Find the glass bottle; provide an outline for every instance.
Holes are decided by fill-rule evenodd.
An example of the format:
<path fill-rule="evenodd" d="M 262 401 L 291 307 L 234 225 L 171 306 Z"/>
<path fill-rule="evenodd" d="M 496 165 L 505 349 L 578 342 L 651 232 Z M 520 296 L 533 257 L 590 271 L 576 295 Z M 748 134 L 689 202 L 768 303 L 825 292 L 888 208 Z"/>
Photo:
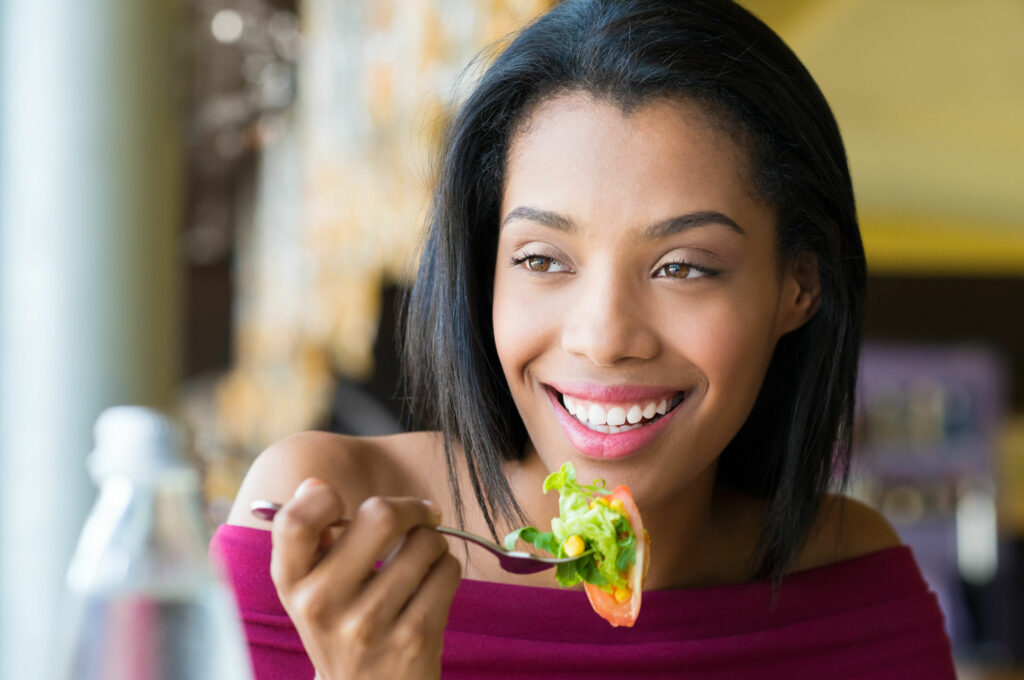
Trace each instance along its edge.
<path fill-rule="evenodd" d="M 165 415 L 139 406 L 118 406 L 103 411 L 95 426 L 96 447 L 88 461 L 89 472 L 100 489 L 68 570 L 66 621 L 56 677 L 67 680 L 252 680 L 252 670 L 233 594 L 223 583 L 207 555 L 207 534 L 201 511 L 198 476 L 185 457 L 185 439 L 180 428 Z"/>

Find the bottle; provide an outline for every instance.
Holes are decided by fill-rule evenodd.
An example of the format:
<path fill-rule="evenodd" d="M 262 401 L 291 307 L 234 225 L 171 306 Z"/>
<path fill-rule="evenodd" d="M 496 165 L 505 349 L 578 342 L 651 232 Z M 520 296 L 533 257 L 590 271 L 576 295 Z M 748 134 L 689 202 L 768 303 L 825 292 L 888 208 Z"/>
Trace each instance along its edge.
<path fill-rule="evenodd" d="M 160 413 L 138 406 L 118 406 L 103 411 L 95 426 L 95 448 L 87 462 L 91 476 L 101 489 L 86 522 L 67 574 L 68 606 L 56 677 L 66 680 L 252 680 L 252 671 L 235 600 L 208 557 L 205 526 L 200 507 L 198 476 L 185 458 L 185 437 L 173 421 Z"/>

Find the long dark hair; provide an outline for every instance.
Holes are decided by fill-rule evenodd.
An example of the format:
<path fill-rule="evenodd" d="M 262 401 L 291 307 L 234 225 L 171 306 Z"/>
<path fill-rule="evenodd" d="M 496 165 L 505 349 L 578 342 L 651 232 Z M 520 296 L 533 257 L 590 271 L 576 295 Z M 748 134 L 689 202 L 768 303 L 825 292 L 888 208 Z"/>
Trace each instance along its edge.
<path fill-rule="evenodd" d="M 796 56 L 766 25 L 738 5 L 722 0 L 566 0 L 519 33 L 484 74 L 447 130 L 428 228 L 416 280 L 407 302 L 403 328 L 407 394 L 423 423 L 442 431 L 456 511 L 461 521 L 462 503 L 455 477 L 457 444 L 463 449 L 475 495 L 493 534 L 496 515 L 511 523 L 522 521 L 522 512 L 503 473 L 503 462 L 521 457 L 527 436 L 497 359 L 491 319 L 491 301 L 506 153 L 519 125 L 538 102 L 564 91 L 583 91 L 628 110 L 660 97 L 699 102 L 747 150 L 757 191 L 777 213 L 779 266 L 805 250 L 817 257 L 821 288 L 821 306 L 809 322 L 780 339 L 752 413 L 720 457 L 718 482 L 768 500 L 768 512 L 751 565 L 752 577 L 780 579 L 802 544 L 833 479 L 847 478 L 866 269 L 847 164 L 838 128 L 823 95 Z"/>

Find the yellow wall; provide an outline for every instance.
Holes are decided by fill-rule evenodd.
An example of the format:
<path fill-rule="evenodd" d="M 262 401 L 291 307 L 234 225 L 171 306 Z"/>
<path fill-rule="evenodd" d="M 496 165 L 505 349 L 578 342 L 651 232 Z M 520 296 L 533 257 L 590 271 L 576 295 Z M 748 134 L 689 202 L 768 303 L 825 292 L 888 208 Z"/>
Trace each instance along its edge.
<path fill-rule="evenodd" d="M 870 274 L 933 274 L 975 276 L 1024 276 L 1024 228 L 980 222 L 956 221 L 911 216 L 897 217 L 862 215 L 860 221 Z"/>
<path fill-rule="evenodd" d="M 1024 77 L 1023 5 L 1017 0 L 766 0 L 739 1 L 773 27 L 800 57 L 819 84 L 834 111 L 847 147 L 870 269 L 877 273 L 1016 276 L 1024 274 Z"/>

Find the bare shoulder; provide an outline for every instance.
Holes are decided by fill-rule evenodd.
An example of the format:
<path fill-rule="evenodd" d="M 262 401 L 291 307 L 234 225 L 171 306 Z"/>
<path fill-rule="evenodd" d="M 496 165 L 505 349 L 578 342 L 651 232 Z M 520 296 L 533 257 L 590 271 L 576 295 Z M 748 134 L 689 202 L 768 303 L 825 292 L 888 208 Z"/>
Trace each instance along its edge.
<path fill-rule="evenodd" d="M 261 499 L 282 503 L 291 497 L 299 484 L 308 477 L 317 477 L 332 486 L 342 497 L 349 508 L 355 508 L 368 497 L 377 495 L 410 496 L 439 500 L 433 471 L 444 466 L 437 464 L 439 436 L 428 432 L 406 433 L 384 437 L 353 437 L 330 433 L 310 431 L 288 436 L 271 445 L 255 459 L 243 481 L 228 518 L 229 524 L 268 529 L 270 524 L 252 516 L 249 510 L 252 501 Z"/>
<path fill-rule="evenodd" d="M 841 495 L 829 494 L 824 500 L 816 520 L 810 531 L 804 548 L 794 564 L 792 571 L 799 571 L 851 559 L 901 545 L 901 540 L 890 524 L 880 513 L 858 500 Z"/>

